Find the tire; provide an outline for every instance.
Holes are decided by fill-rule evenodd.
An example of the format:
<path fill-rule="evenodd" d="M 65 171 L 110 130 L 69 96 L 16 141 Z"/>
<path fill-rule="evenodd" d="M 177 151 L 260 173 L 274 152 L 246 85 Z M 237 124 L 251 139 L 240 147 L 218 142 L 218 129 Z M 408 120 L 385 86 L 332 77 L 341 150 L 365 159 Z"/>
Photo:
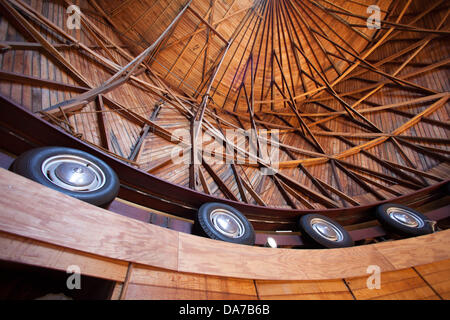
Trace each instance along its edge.
<path fill-rule="evenodd" d="M 8 169 L 9 171 L 14 172 L 14 169 L 16 160 L 14 160 L 10 165 Z"/>
<path fill-rule="evenodd" d="M 406 236 L 418 236 L 433 233 L 433 225 L 430 223 L 428 218 L 422 214 L 410 208 L 403 205 L 387 203 L 377 207 L 375 213 L 378 220 L 385 228 L 395 233 Z M 406 215 L 413 220 L 409 224 L 404 221 L 402 223 L 401 217 Z"/>
<path fill-rule="evenodd" d="M 9 170 L 43 185 L 78 199 L 97 206 L 106 207 L 114 200 L 118 193 L 120 185 L 119 180 L 115 172 L 103 161 L 85 152 L 71 148 L 59 147 L 43 147 L 30 150 L 22 154 L 11 164 Z M 59 177 L 70 177 L 74 179 L 78 177 L 78 182 L 73 182 L 65 183 L 69 180 L 61 179 Z M 82 177 L 87 177 L 84 181 Z M 86 185 L 90 181 L 93 183 Z"/>
<path fill-rule="evenodd" d="M 240 212 L 231 206 L 220 203 L 205 203 L 198 210 L 195 228 L 198 234 L 206 236 L 212 239 L 240 244 L 251 245 L 255 245 L 255 233 L 253 227 L 246 217 Z M 221 223 L 227 222 L 229 227 L 231 222 L 231 228 L 227 231 L 223 228 L 221 228 Z"/>
<path fill-rule="evenodd" d="M 303 216 L 299 220 L 299 228 L 305 240 L 313 243 L 323 248 L 337 248 L 350 247 L 354 245 L 354 242 L 348 232 L 343 227 L 333 220 L 325 216 L 318 214 L 308 214 Z M 328 231 L 328 237 L 319 230 L 323 232 Z"/>

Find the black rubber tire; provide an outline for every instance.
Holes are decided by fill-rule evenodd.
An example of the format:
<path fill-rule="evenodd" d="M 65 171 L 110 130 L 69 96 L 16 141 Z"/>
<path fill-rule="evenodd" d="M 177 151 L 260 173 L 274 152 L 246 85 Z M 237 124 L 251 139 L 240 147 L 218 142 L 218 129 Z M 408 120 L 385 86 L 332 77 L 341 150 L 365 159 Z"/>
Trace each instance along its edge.
<path fill-rule="evenodd" d="M 43 185 L 78 199 L 97 206 L 106 207 L 112 202 L 119 192 L 120 184 L 119 180 L 115 172 L 103 161 L 85 152 L 76 149 L 61 147 L 42 147 L 27 151 L 18 157 L 11 165 L 9 170 Z M 105 176 L 105 184 L 97 190 L 90 192 L 79 192 L 65 189 L 51 182 L 42 172 L 41 168 L 44 161 L 48 158 L 61 154 L 69 154 L 84 158 L 96 164 L 103 172 Z"/>
<path fill-rule="evenodd" d="M 376 207 L 375 213 L 377 220 L 388 230 L 394 233 L 405 236 L 419 236 L 432 233 L 434 232 L 432 225 L 428 222 L 429 220 L 426 216 L 406 206 L 398 204 L 387 203 Z M 387 210 L 392 207 L 396 207 L 404 209 L 409 211 L 413 213 L 424 222 L 423 227 L 417 228 L 413 227 L 409 227 L 398 222 L 393 219 L 388 215 Z"/>
<path fill-rule="evenodd" d="M 311 242 L 323 248 L 339 248 L 350 247 L 354 245 L 354 242 L 349 233 L 339 224 L 335 221 L 325 216 L 318 214 L 308 214 L 301 217 L 298 223 L 302 236 L 307 242 Z M 325 238 L 315 231 L 312 227 L 310 221 L 315 218 L 319 218 L 324 220 L 332 224 L 342 233 L 343 237 L 342 241 L 335 241 L 329 240 Z"/>
<path fill-rule="evenodd" d="M 14 168 L 16 160 L 14 160 L 10 165 L 8 169 L 9 171 L 14 172 Z"/>
<path fill-rule="evenodd" d="M 233 243 L 248 245 L 255 245 L 255 233 L 252 225 L 244 215 L 240 212 L 234 208 L 228 205 L 220 203 L 212 202 L 203 204 L 199 209 L 197 215 L 197 219 L 194 228 L 197 234 L 205 236 L 216 240 L 220 240 Z M 212 211 L 221 208 L 227 210 L 233 213 L 236 217 L 240 219 L 245 229 L 243 234 L 240 238 L 235 238 L 229 237 L 223 234 L 216 229 L 211 221 L 210 216 Z"/>

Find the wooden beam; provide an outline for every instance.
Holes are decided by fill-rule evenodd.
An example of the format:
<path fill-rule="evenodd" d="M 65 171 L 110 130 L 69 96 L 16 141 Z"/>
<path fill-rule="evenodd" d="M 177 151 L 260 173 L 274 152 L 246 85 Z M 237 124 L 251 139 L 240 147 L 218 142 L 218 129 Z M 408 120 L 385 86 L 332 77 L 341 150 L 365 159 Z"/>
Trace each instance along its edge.
<path fill-rule="evenodd" d="M 137 141 L 133 147 L 128 158 L 133 161 L 137 158 L 140 153 L 141 150 L 144 143 L 145 139 L 150 131 L 151 128 L 149 124 L 145 124 Z M 153 111 L 150 117 L 150 121 L 155 121 L 161 109 L 162 103 L 156 103 Z"/>
<path fill-rule="evenodd" d="M 224 194 L 227 198 L 235 201 L 239 201 L 232 191 L 229 188 L 224 182 L 216 173 L 208 163 L 202 159 L 202 164 L 203 166 L 213 179 L 218 186 L 219 188 Z"/>
<path fill-rule="evenodd" d="M 191 12 L 199 19 L 214 33 L 226 44 L 228 45 L 228 41 L 206 20 L 195 10 L 191 7 L 189 6 L 188 8 L 190 12 Z"/>
<path fill-rule="evenodd" d="M 102 147 L 108 150 L 111 150 L 108 132 L 106 128 L 104 116 L 103 111 L 104 113 L 105 109 L 103 101 L 103 98 L 100 94 L 95 101 L 95 106 L 97 113 L 96 113 L 99 130 L 100 136 L 100 142 Z M 133 161 L 135 159 L 129 159 Z"/>
<path fill-rule="evenodd" d="M 56 90 L 69 91 L 81 93 L 85 92 L 89 90 L 89 88 L 85 87 L 78 86 L 58 81 L 43 79 L 37 77 L 24 75 L 14 72 L 10 72 L 1 70 L 0 73 L 0 80 L 19 83 L 33 86 L 51 88 Z"/>
<path fill-rule="evenodd" d="M 66 59 L 65 57 L 61 55 L 53 45 L 45 38 L 41 34 L 37 29 L 14 8 L 11 4 L 15 4 L 15 1 L 11 1 L 11 3 L 5 0 L 0 0 L 0 9 L 3 14 L 11 23 L 13 25 L 27 38 L 31 39 L 41 44 L 46 51 L 49 58 L 51 59 L 60 67 L 76 80 L 80 84 L 85 87 L 91 88 L 92 86 Z"/>

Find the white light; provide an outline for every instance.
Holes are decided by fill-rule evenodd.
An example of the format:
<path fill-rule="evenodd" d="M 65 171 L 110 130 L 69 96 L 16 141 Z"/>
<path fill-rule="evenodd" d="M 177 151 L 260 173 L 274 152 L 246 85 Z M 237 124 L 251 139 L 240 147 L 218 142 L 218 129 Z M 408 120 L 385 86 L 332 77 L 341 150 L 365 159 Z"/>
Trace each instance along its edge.
<path fill-rule="evenodd" d="M 277 244 L 275 239 L 271 237 L 268 237 L 266 240 L 266 242 L 264 246 L 267 247 L 273 248 L 277 248 Z"/>

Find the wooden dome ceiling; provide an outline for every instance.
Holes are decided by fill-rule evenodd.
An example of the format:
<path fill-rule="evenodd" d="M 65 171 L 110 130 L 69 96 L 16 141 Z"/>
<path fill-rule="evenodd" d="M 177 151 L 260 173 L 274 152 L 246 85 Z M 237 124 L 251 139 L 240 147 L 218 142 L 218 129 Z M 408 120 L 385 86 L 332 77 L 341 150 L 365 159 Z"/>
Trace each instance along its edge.
<path fill-rule="evenodd" d="M 165 80 L 173 86 L 194 97 L 201 96 L 205 90 L 205 85 L 213 73 L 214 69 L 230 43 L 222 65 L 215 78 L 211 95 L 216 106 L 229 110 L 247 112 L 247 104 L 244 90 L 250 97 L 250 86 L 254 95 L 255 111 L 286 108 L 291 95 L 296 102 L 302 101 L 325 82 L 331 83 L 341 76 L 362 50 L 368 46 L 375 31 L 366 27 L 367 4 L 349 1 L 268 1 L 204 0 L 192 2 L 191 9 L 180 20 L 165 41 L 148 60 L 148 64 Z M 173 20 L 187 2 L 182 1 L 98 1 L 99 5 L 108 13 L 109 20 L 117 29 L 136 55 L 151 45 Z M 392 1 L 379 1 L 380 17 L 384 17 Z M 345 13 L 341 17 L 334 10 Z"/>
<path fill-rule="evenodd" d="M 0 32 L 1 58 L 1 95 L 41 114 L 44 119 L 124 162 L 168 182 L 221 198 L 258 206 L 284 208 L 300 214 L 302 210 L 352 207 L 392 199 L 444 181 L 450 176 L 449 155 L 449 80 L 448 4 L 444 1 L 375 1 L 381 11 L 381 29 L 367 29 L 367 8 L 374 1 L 292 0 L 193 0 L 187 8 L 188 1 L 88 0 L 79 3 L 82 12 L 80 29 L 68 30 L 65 20 L 68 1 L 42 1 L 2 0 Z M 204 131 L 213 131 L 216 137 L 227 129 L 279 130 L 280 144 L 279 160 L 271 164 L 258 160 L 256 164 L 219 163 L 204 161 L 200 164 L 173 163 L 170 152 L 180 141 L 171 135 L 176 129 L 190 128 L 193 120 L 200 120 Z M 127 64 L 142 52 L 146 53 L 132 73 L 127 72 Z M 262 169 L 276 165 L 280 168 L 275 175 L 263 175 Z M 188 146 L 197 143 L 193 128 L 189 140 L 181 143 Z M 156 46 L 145 52 L 159 38 Z"/>

